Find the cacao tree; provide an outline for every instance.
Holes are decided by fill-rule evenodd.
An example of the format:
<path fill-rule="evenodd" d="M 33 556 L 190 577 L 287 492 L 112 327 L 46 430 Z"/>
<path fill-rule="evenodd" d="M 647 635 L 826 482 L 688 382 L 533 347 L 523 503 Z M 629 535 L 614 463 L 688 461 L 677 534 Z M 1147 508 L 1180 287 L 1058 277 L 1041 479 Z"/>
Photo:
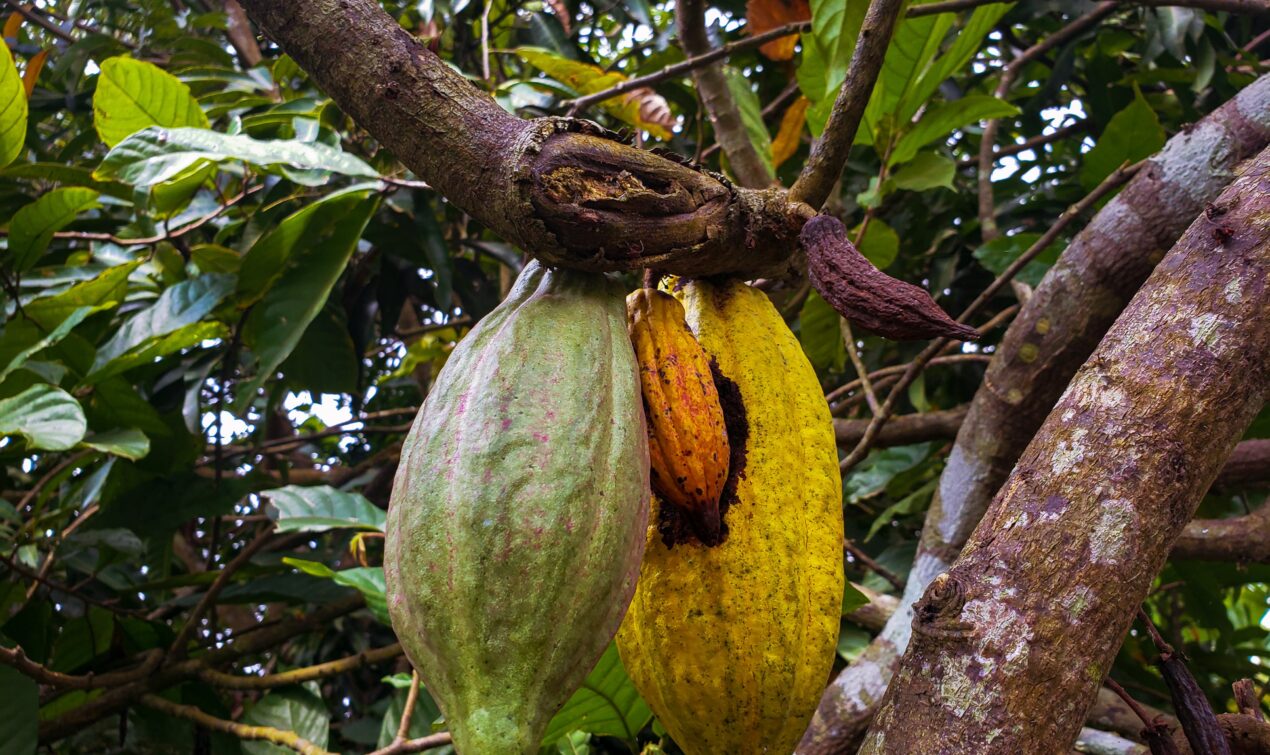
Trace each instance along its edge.
<path fill-rule="evenodd" d="M 0 752 L 455 752 L 635 753 L 760 752 L 1269 752 L 1270 640 L 1270 283 L 1270 74 L 1270 6 L 1264 0 L 752 1 L 430 0 L 4 0 L 0 91 Z M 481 540 L 512 501 L 529 502 L 517 540 Z"/>

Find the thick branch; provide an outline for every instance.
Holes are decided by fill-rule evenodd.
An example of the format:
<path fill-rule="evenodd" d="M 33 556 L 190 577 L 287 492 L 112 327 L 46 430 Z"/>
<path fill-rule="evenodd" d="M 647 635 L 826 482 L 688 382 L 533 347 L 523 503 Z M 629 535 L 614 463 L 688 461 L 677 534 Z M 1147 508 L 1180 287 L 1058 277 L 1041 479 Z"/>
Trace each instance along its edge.
<path fill-rule="evenodd" d="M 1195 220 L 1077 374 L 1028 447 L 953 568 L 933 581 L 915 608 L 914 636 L 860 752 L 930 752 L 932 744 L 986 755 L 1027 751 L 1040 741 L 1060 747 L 1075 740 L 1087 704 L 1115 656 L 1137 608 L 1227 454 L 1264 403 L 1270 383 L 1270 228 L 1262 219 L 1270 210 L 1270 150 L 1265 151 Z M 1223 231 L 1214 234 L 1213 215 L 1219 215 Z M 1035 713 L 1024 718 L 1010 713 L 1022 709 Z M 971 704 L 976 716 L 959 714 Z"/>
<path fill-rule="evenodd" d="M 1263 504 L 1257 510 L 1244 516 L 1222 519 L 1199 519 L 1189 523 L 1176 543 L 1172 554 L 1172 558 L 1243 563 L 1270 563 L 1270 504 Z"/>
<path fill-rule="evenodd" d="M 821 137 L 813 147 L 801 174 L 789 191 L 791 199 L 819 208 L 825 203 L 844 168 L 859 125 L 879 74 L 899 12 L 904 3 L 900 0 L 872 0 L 863 22 L 847 73 Z"/>
<path fill-rule="evenodd" d="M 739 184 L 751 188 L 767 188 L 775 179 L 756 151 L 745 127 L 721 66 L 711 64 L 693 68 L 693 76 L 703 104 L 714 127 L 716 138 L 728 159 L 728 163 Z M 704 0 L 680 0 L 676 4 L 676 17 L 681 45 L 690 59 L 708 54 L 711 49 L 706 30 Z"/>
<path fill-rule="evenodd" d="M 175 703 L 153 694 L 147 694 L 140 697 L 140 702 L 145 706 L 169 715 L 193 721 L 199 725 L 208 729 L 227 733 L 244 740 L 267 741 L 294 750 L 302 755 L 335 755 L 290 731 L 286 731 L 266 726 L 253 726 L 217 718 L 205 713 L 197 707 Z"/>
<path fill-rule="evenodd" d="M 1071 243 L 1010 326 L 971 405 L 929 511 L 901 609 L 855 665 L 843 671 L 828 689 L 799 751 L 808 755 L 846 751 L 863 733 L 909 639 L 913 605 L 934 577 L 947 569 L 1019 457 L 1079 366 L 1090 354 L 1117 315 L 1186 225 L 1229 181 L 1235 165 L 1270 142 L 1270 76 L 1262 76 L 1227 103 L 1175 138 L 1103 209 Z"/>
<path fill-rule="evenodd" d="M 241 0 L 250 17 L 294 58 L 338 105 L 420 177 L 449 200 L 507 240 L 548 264 L 591 270 L 623 270 L 650 267 L 686 275 L 736 273 L 751 276 L 784 274 L 797 247 L 797 232 L 806 217 L 805 208 L 790 204 L 782 191 L 739 189 L 718 177 L 660 155 L 627 146 L 589 122 L 552 118 L 525 121 L 514 117 L 433 54 L 371 0 Z"/>

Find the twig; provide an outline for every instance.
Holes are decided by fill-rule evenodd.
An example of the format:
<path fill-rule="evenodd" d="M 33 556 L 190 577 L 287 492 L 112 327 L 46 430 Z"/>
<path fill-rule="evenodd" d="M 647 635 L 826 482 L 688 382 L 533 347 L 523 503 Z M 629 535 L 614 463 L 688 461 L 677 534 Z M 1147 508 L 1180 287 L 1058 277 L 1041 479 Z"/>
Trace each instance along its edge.
<path fill-rule="evenodd" d="M 968 353 L 966 354 L 954 354 L 932 358 L 928 366 L 935 366 L 974 362 L 988 362 L 992 355 L 976 353 Z M 832 403 L 849 393 L 862 388 L 863 384 L 861 380 L 857 379 L 835 389 L 826 395 L 826 400 Z M 908 368 L 908 364 L 901 364 L 884 367 L 869 373 L 868 378 L 872 381 L 876 381 L 877 379 L 904 373 Z"/>
<path fill-rule="evenodd" d="M 867 370 L 859 354 L 854 336 L 849 322 L 845 318 L 839 317 L 840 328 L 843 341 L 848 355 L 858 375 L 858 381 L 863 391 L 871 411 L 876 415 L 881 410 Z"/>
<path fill-rule="evenodd" d="M 722 68 L 712 63 L 692 70 L 700 99 L 714 127 L 715 137 L 721 146 L 737 183 L 747 188 L 766 188 L 775 181 L 772 173 L 760 157 L 746 129 Z M 681 45 L 688 56 L 694 57 L 706 54 L 711 50 L 705 23 L 705 0 L 679 0 L 674 7 Z"/>
<path fill-rule="evenodd" d="M 65 459 L 38 480 L 35 484 L 18 503 L 16 510 L 20 513 L 32 506 L 35 499 L 46 485 L 69 468 L 75 465 L 86 457 L 95 452 L 90 449 L 79 452 Z"/>
<path fill-rule="evenodd" d="M 1048 247 L 1073 220 L 1104 196 L 1136 173 L 1142 163 L 1129 166 L 1122 165 L 1086 196 L 1063 212 L 1046 233 L 1013 262 L 961 313 L 956 322 L 964 323 L 1027 264 Z M 886 400 L 857 445 L 840 463 L 840 468 L 844 474 L 860 462 L 869 451 L 880 429 L 893 412 L 899 397 L 947 343 L 947 339 L 940 338 L 932 342 L 907 368 L 901 377 L 888 393 Z"/>
<path fill-rule="evenodd" d="M 1025 65 L 1057 46 L 1083 33 L 1096 25 L 1100 20 L 1114 12 L 1119 7 L 1117 2 L 1102 2 L 1092 10 L 1074 20 L 1058 31 L 1027 49 L 1005 66 L 994 92 L 995 97 L 1004 99 L 1013 83 Z M 999 235 L 995 214 L 995 203 L 991 182 L 991 176 L 995 159 L 995 144 L 999 123 L 999 119 L 989 119 L 984 126 L 980 142 L 978 181 L 978 197 L 981 234 L 983 241 L 990 241 Z"/>
<path fill-rule="evenodd" d="M 844 549 L 854 558 L 876 573 L 892 585 L 897 591 L 902 593 L 905 588 L 905 581 L 885 567 L 879 564 L 864 552 L 858 548 L 849 539 L 844 539 L 843 544 Z"/>
<path fill-rule="evenodd" d="M 1146 728 L 1152 728 L 1157 725 L 1156 718 L 1139 703 L 1118 683 L 1114 679 L 1107 677 L 1103 683 L 1119 696 L 1125 703 L 1141 720 Z"/>
<path fill-rule="evenodd" d="M 861 120 L 879 74 L 897 17 L 903 4 L 902 0 L 872 0 L 866 13 L 845 79 L 836 99 L 821 139 L 816 142 L 800 175 L 789 191 L 789 201 L 801 201 L 817 209 L 823 205 L 841 175 Z"/>
<path fill-rule="evenodd" d="M 170 647 L 169 655 L 176 658 L 184 657 L 189 640 L 203 616 L 211 607 L 234 573 L 245 564 L 270 541 L 272 524 L 270 524 L 232 560 L 222 569 L 192 612 Z"/>
<path fill-rule="evenodd" d="M 370 754 L 372 755 L 401 755 L 407 753 L 417 753 L 451 744 L 453 740 L 449 732 L 440 732 L 428 736 L 405 741 L 399 744 L 395 743 Z"/>
<path fill-rule="evenodd" d="M 616 96 L 659 83 L 728 57 L 740 51 L 761 45 L 773 39 L 807 31 L 811 26 L 810 20 L 788 24 L 754 36 L 730 42 L 704 53 L 690 57 L 678 63 L 666 67 L 655 73 L 626 80 L 608 89 L 560 103 L 570 107 L 569 115 L 573 116 L 585 108 Z"/>
<path fill-rule="evenodd" d="M 29 8 L 16 0 L 4 0 L 6 5 L 24 17 L 65 42 L 72 43 L 76 41 L 74 37 L 36 11 L 33 5 Z"/>
<path fill-rule="evenodd" d="M 123 685 L 142 679 L 154 670 L 162 659 L 162 651 L 156 647 L 143 654 L 144 660 L 139 666 L 131 669 L 100 674 L 71 675 L 51 670 L 27 657 L 21 645 L 10 648 L 0 647 L 0 663 L 11 667 L 42 684 L 58 688 L 77 689 L 96 689 Z"/>
<path fill-rule="evenodd" d="M 266 741 L 295 750 L 303 755 L 335 755 L 292 732 L 265 726 L 255 726 L 243 724 L 214 717 L 193 706 L 178 704 L 154 694 L 145 694 L 140 697 L 140 702 L 144 705 L 166 714 L 193 721 L 205 728 L 230 734 L 244 740 Z"/>
<path fill-rule="evenodd" d="M 1082 120 L 1072 124 L 1058 129 L 1050 133 L 1036 136 L 1019 143 L 1012 144 L 995 150 L 993 154 L 994 163 L 1004 157 L 1010 156 L 1048 144 L 1088 130 L 1092 125 L 1089 120 Z M 960 168 L 970 167 L 978 164 L 978 157 L 960 159 L 956 165 Z M 915 6 L 920 8 L 925 6 Z"/>
<path fill-rule="evenodd" d="M 366 651 L 340 659 L 284 672 L 259 676 L 232 674 L 208 668 L 201 669 L 197 675 L 200 680 L 210 685 L 226 689 L 248 690 L 265 689 L 299 683 L 327 677 L 386 661 L 398 657 L 402 654 L 402 647 L 398 642 L 388 646 Z"/>

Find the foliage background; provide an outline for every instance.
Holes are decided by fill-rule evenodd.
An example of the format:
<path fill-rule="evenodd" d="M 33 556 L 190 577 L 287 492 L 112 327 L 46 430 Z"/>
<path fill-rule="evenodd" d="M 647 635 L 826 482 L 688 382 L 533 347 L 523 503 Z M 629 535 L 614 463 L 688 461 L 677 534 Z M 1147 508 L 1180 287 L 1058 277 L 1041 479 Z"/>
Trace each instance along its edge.
<path fill-rule="evenodd" d="M 367 607 L 234 662 L 227 670 L 245 675 L 275 674 L 393 644 L 384 613 L 380 528 L 405 427 L 453 344 L 500 299 L 521 264 L 520 255 L 416 180 L 312 86 L 290 58 L 236 30 L 241 20 L 216 0 L 84 0 L 48 5 L 7 17 L 0 85 L 0 299 L 5 311 L 0 361 L 0 640 L 53 671 L 73 675 L 108 672 L 153 649 L 168 649 L 193 619 L 192 656 L 358 593 Z M 862 251 L 891 275 L 925 285 L 948 311 L 959 311 L 1064 211 L 1125 160 L 1140 160 L 1265 71 L 1266 24 L 1248 17 L 1127 4 L 1097 28 L 1029 64 L 1001 100 L 993 95 L 1002 64 L 1093 5 L 1067 0 L 1027 0 L 902 20 L 832 210 L 862 235 Z M 674 39 L 673 5 L 644 2 L 388 0 L 387 10 L 508 109 L 529 117 L 568 111 L 569 100 L 684 59 Z M 729 82 L 753 143 L 785 183 L 793 181 L 838 89 L 865 6 L 854 0 L 813 0 L 807 10 L 781 0 L 727 0 L 706 14 L 717 44 L 743 38 L 747 27 L 813 19 L 786 61 L 749 48 L 729 58 Z M 1265 565 L 1170 563 L 1149 606 L 1217 706 L 1227 705 L 1229 683 L 1243 676 L 1270 683 L 1270 576 Z M 408 665 L 399 657 L 302 684 L 248 692 L 188 678 L 162 694 L 220 717 L 289 729 L 332 751 L 367 751 L 392 740 L 410 681 Z M 903 580 L 942 463 L 945 441 L 875 450 L 843 483 L 848 537 L 881 568 Z M 544 747 L 559 752 L 631 752 L 651 743 L 675 753 L 610 651 L 552 726 Z M 684 75 L 606 102 L 582 114 L 725 171 L 689 77 Z M 59 741 L 57 752 L 260 752 L 273 746 L 244 742 L 135 705 Z M 0 665 L 0 754 L 33 752 L 37 730 L 104 693 L 43 685 Z M 836 314 L 818 296 L 773 291 L 829 391 L 855 379 Z M 906 413 L 955 408 L 972 397 L 1001 327 L 909 389 Z M 1002 118 L 998 145 L 1046 142 L 1000 159 L 993 176 L 1002 238 L 981 245 L 973 167 L 985 118 Z M 1167 694 L 1137 636 L 1130 637 L 1112 674 L 1144 701 L 1167 707 Z M 921 348 L 856 334 L 867 369 L 905 363 Z M 1262 501 L 1264 491 L 1232 490 L 1205 500 L 1202 516 L 1240 514 Z M 848 577 L 880 593 L 897 590 L 880 572 L 848 554 Z M 839 666 L 867 645 L 870 632 L 844 618 Z M 425 692 L 409 732 L 418 737 L 444 725 Z M 869 416 L 859 391 L 833 404 L 839 417 Z M 221 573 L 229 578 L 212 611 L 191 612 Z M 1063 246 L 1061 240 L 1020 278 L 1034 285 Z M 260 536 L 269 542 L 230 573 L 224 567 Z M 997 296 L 983 322 L 1015 305 L 1018 291 Z M 1265 414 L 1249 437 L 1270 437 Z"/>

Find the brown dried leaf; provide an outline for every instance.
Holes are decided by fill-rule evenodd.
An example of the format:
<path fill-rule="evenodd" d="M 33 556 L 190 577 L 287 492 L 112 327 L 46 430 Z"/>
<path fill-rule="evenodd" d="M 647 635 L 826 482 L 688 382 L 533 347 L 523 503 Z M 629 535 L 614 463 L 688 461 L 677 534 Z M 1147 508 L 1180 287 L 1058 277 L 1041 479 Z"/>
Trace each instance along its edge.
<path fill-rule="evenodd" d="M 49 49 L 42 49 L 28 60 L 22 78 L 27 98 L 29 99 L 33 91 L 41 71 L 48 57 L 49 53 Z"/>
<path fill-rule="evenodd" d="M 808 0 L 747 0 L 747 34 L 756 35 L 792 23 L 811 20 L 811 13 Z M 760 47 L 760 51 L 769 59 L 783 61 L 792 59 L 798 39 L 797 35 L 790 35 L 767 42 Z"/>
<path fill-rule="evenodd" d="M 646 129 L 653 131 L 649 126 L 659 127 L 670 133 L 676 123 L 676 119 L 670 109 L 668 102 L 660 95 L 646 86 L 632 91 L 624 97 L 624 102 L 637 107 L 639 124 Z"/>
<path fill-rule="evenodd" d="M 806 97 L 801 96 L 787 108 L 782 117 L 777 135 L 772 142 L 772 159 L 774 168 L 778 167 L 796 152 L 800 144 L 805 122 L 805 115 L 810 103 Z"/>
<path fill-rule="evenodd" d="M 946 337 L 962 340 L 976 340 L 980 334 L 973 328 L 956 322 L 945 313 L 924 289 L 889 276 L 877 269 L 848 240 L 845 227 L 836 217 L 821 215 L 808 221 L 801 230 L 800 240 L 808 256 L 808 267 L 812 285 L 835 310 L 854 324 L 895 341 Z"/>

